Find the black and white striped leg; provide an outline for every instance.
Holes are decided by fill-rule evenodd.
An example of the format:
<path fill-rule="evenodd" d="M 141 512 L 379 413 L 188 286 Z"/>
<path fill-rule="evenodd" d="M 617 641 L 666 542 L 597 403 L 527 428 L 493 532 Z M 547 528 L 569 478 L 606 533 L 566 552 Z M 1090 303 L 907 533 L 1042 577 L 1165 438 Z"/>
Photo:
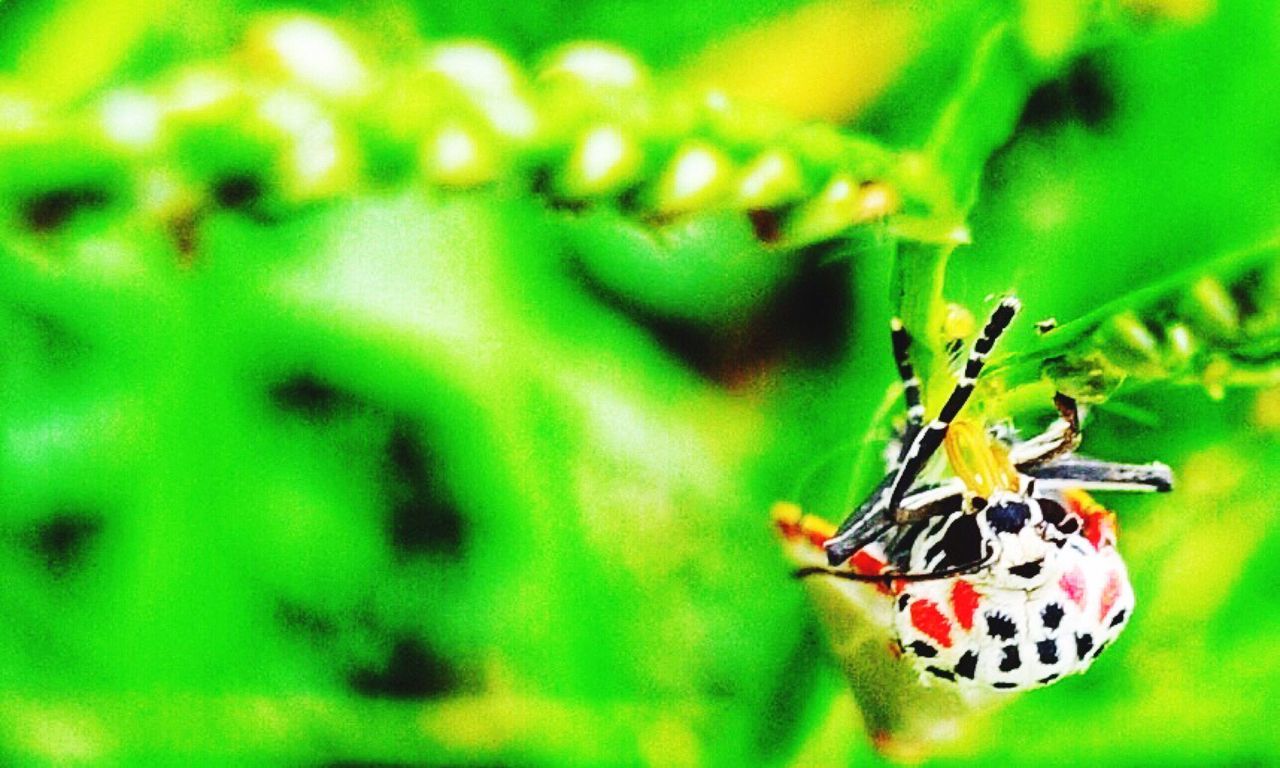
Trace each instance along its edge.
<path fill-rule="evenodd" d="M 902 385 L 907 418 L 906 426 L 901 439 L 902 446 L 898 459 L 900 463 L 923 424 L 925 411 L 921 394 L 921 381 L 915 371 L 910 359 L 911 337 L 899 318 L 894 317 L 890 322 L 891 338 L 894 359 Z"/>
<path fill-rule="evenodd" d="M 825 575 L 852 581 L 887 584 L 897 580 L 913 582 L 933 581 L 976 572 L 992 565 L 996 558 L 990 555 L 982 559 L 930 572 L 918 573 L 889 571 L 881 574 L 862 574 L 814 566 L 797 569 L 793 575 L 797 578 Z"/>
<path fill-rule="evenodd" d="M 1025 470 L 1025 474 L 1034 479 L 1036 488 L 1041 491 L 1053 489 L 1111 490 L 1145 492 L 1167 492 L 1172 489 L 1173 481 L 1172 471 L 1168 466 L 1160 462 L 1138 465 L 1116 463 L 1076 456 L 1069 456 L 1033 466 Z"/>
<path fill-rule="evenodd" d="M 887 490 L 896 475 L 891 471 L 862 504 L 843 521 L 832 538 L 825 545 L 829 561 L 833 566 L 841 563 L 862 547 L 882 534 L 890 527 L 892 520 L 881 503 Z M 895 363 L 902 385 L 907 418 L 897 462 L 899 465 L 922 426 L 925 411 L 921 397 L 921 382 L 910 360 L 911 336 L 898 317 L 890 320 L 891 344 Z"/>
<path fill-rule="evenodd" d="M 895 475 L 891 472 L 879 484 L 863 503 L 842 522 L 833 536 L 824 543 L 824 548 L 827 554 L 828 562 L 833 566 L 840 564 L 852 556 L 855 552 L 881 535 L 893 525 L 893 521 L 880 504 Z"/>
<path fill-rule="evenodd" d="M 906 452 L 893 484 L 887 493 L 884 505 L 889 510 L 896 509 L 928 461 L 940 446 L 949 427 L 973 393 L 977 379 L 995 343 L 1008 327 L 1021 306 L 1015 297 L 1006 297 L 994 310 L 973 346 L 961 376 L 936 418 L 920 431 Z"/>
<path fill-rule="evenodd" d="M 964 486 L 961 481 L 953 479 L 939 485 L 918 489 L 905 499 L 894 514 L 889 514 L 886 508 L 877 506 L 895 475 L 890 473 L 860 507 L 843 522 L 831 539 L 823 544 L 832 567 L 843 562 L 864 546 L 879 539 L 890 530 L 958 511 L 962 503 Z"/>
<path fill-rule="evenodd" d="M 965 487 L 964 483 L 956 477 L 935 486 L 918 488 L 905 498 L 894 514 L 894 521 L 900 525 L 925 520 L 959 510 L 962 504 Z"/>

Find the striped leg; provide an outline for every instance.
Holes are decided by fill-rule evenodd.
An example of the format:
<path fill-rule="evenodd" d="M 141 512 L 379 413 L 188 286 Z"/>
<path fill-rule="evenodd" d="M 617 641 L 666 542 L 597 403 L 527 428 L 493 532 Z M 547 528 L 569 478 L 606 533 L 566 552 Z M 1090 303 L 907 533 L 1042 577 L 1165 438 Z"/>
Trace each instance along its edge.
<path fill-rule="evenodd" d="M 896 475 L 890 473 L 859 508 L 855 510 L 823 545 L 830 565 L 836 566 L 848 559 L 861 548 L 880 538 L 892 528 L 958 511 L 964 488 L 963 482 L 954 479 L 937 486 L 918 489 L 903 500 L 901 507 L 892 515 L 887 514 L 882 506 L 884 495 Z"/>
<path fill-rule="evenodd" d="M 1167 492 L 1172 489 L 1173 477 L 1169 467 L 1159 462 L 1140 465 L 1123 464 L 1092 459 L 1073 455 L 1033 466 L 1024 471 L 1034 480 L 1036 489 L 1075 489 L 1108 491 Z"/>
<path fill-rule="evenodd" d="M 920 402 L 919 382 L 909 361 L 910 337 L 897 319 L 890 323 L 895 358 L 904 387 L 904 395 L 908 408 L 908 430 L 910 438 L 905 435 L 896 473 L 892 472 L 883 480 L 869 498 L 842 523 L 836 534 L 824 544 L 830 565 L 838 565 L 867 543 L 897 524 L 896 511 L 922 469 L 941 444 L 948 428 L 972 393 L 978 376 L 995 342 L 1009 325 L 1020 306 L 1015 298 L 1010 297 L 1003 300 L 993 312 L 972 350 L 962 376 L 935 420 L 922 430 L 923 408 Z"/>
<path fill-rule="evenodd" d="M 845 561 L 855 552 L 887 531 L 894 524 L 882 504 L 883 496 L 894 480 L 893 468 L 864 502 L 843 521 L 832 538 L 825 545 L 829 561 L 834 566 Z M 892 353 L 903 388 L 907 420 L 901 439 L 901 448 L 896 462 L 900 464 L 922 426 L 925 410 L 921 400 L 921 383 L 910 360 L 911 337 L 899 318 L 893 317 L 890 322 Z"/>
<path fill-rule="evenodd" d="M 991 566 L 996 559 L 994 555 L 988 555 L 981 559 L 930 572 L 918 573 L 889 571 L 879 574 L 864 574 L 814 566 L 796 569 L 793 573 L 795 578 L 801 578 L 822 575 L 853 581 L 888 584 L 897 581 L 922 582 L 946 579 L 953 576 L 969 574 Z"/>
<path fill-rule="evenodd" d="M 901 439 L 903 445 L 897 461 L 901 462 L 910 446 L 923 425 L 925 410 L 921 398 L 921 381 L 915 372 L 910 357 L 911 337 L 899 318 L 894 317 L 890 323 L 892 348 L 895 362 L 902 384 L 907 416 L 907 423 Z"/>
<path fill-rule="evenodd" d="M 877 538 L 893 526 L 893 522 L 884 512 L 884 508 L 878 505 L 895 477 L 892 473 L 884 478 L 870 496 L 841 523 L 834 535 L 823 544 L 830 565 L 835 566 L 843 562 L 864 546 Z"/>
<path fill-rule="evenodd" d="M 940 446 L 950 426 L 972 394 L 978 377 L 995 343 L 1010 324 L 1020 307 L 1016 298 L 1006 297 L 993 311 L 981 334 L 975 342 L 959 380 L 936 418 L 920 431 L 907 450 L 893 483 L 885 494 L 883 509 L 896 510 L 926 464 Z"/>

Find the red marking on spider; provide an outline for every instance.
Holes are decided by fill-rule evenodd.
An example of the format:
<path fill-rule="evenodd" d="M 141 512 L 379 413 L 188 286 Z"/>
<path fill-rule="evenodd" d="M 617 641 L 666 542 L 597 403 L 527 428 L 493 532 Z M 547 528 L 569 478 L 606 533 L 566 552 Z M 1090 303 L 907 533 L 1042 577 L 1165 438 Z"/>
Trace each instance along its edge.
<path fill-rule="evenodd" d="M 1082 518 L 1082 533 L 1095 549 L 1099 550 L 1104 546 L 1114 546 L 1118 535 L 1117 519 L 1114 513 L 1100 504 L 1084 491 L 1074 490 L 1066 493 L 1064 498 L 1070 510 Z"/>
<path fill-rule="evenodd" d="M 1113 546 L 1116 540 L 1117 530 L 1115 515 L 1108 510 L 1103 509 L 1100 511 L 1087 514 L 1084 517 L 1083 533 L 1095 549 L 1101 549 L 1104 544 Z"/>
<path fill-rule="evenodd" d="M 849 559 L 849 564 L 855 572 L 862 574 L 875 575 L 880 574 L 883 570 L 886 563 L 868 552 L 864 549 L 860 549 Z"/>
<path fill-rule="evenodd" d="M 818 530 L 805 526 L 802 521 L 795 521 L 780 519 L 775 522 L 778 529 L 783 538 L 790 541 L 805 540 L 814 547 L 821 548 L 829 536 L 824 531 Z"/>
<path fill-rule="evenodd" d="M 882 573 L 888 563 L 863 549 L 858 551 L 849 559 L 848 564 L 855 573 L 870 575 L 877 575 Z M 891 586 L 888 582 L 880 582 L 875 584 L 876 590 L 886 595 L 893 594 Z"/>
<path fill-rule="evenodd" d="M 1101 606 L 1099 616 L 1099 622 L 1104 620 L 1119 597 L 1121 588 L 1120 576 L 1117 572 L 1112 571 L 1103 590 L 1101 598 Z"/>
<path fill-rule="evenodd" d="M 944 648 L 950 648 L 952 644 L 950 633 L 951 624 L 941 612 L 936 604 L 931 601 L 921 599 L 913 602 L 910 606 L 911 623 L 919 631 L 932 639 Z"/>
<path fill-rule="evenodd" d="M 971 629 L 973 625 L 973 616 L 980 602 L 980 596 L 969 582 L 959 578 L 953 585 L 950 596 L 952 609 L 959 625 L 966 631 Z"/>
<path fill-rule="evenodd" d="M 801 534 L 801 528 L 798 523 L 782 520 L 777 520 L 776 526 L 783 537 L 788 540 L 792 540 L 798 538 Z"/>
<path fill-rule="evenodd" d="M 1085 584 L 1084 575 L 1077 566 L 1071 570 L 1063 574 L 1059 582 L 1059 586 L 1071 601 L 1075 603 L 1078 607 L 1083 608 L 1085 600 Z"/>

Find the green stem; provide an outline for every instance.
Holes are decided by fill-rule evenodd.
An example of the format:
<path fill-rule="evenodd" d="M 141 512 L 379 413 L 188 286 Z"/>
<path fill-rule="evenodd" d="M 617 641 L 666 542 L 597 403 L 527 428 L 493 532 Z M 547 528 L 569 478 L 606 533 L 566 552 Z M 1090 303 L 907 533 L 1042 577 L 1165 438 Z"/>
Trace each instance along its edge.
<path fill-rule="evenodd" d="M 1015 34 L 1007 22 L 1000 21 L 986 32 L 974 53 L 966 75 L 944 107 L 922 150 L 926 165 L 949 182 L 955 192 L 953 217 L 961 221 L 973 204 L 986 161 L 1013 133 L 1031 84 L 1030 71 Z M 947 262 L 955 244 L 929 244 L 904 242 L 897 256 L 891 299 L 905 325 L 912 330 L 915 341 L 913 353 L 918 370 L 925 373 L 938 369 L 934 363 L 941 351 L 941 328 L 945 305 L 943 291 Z"/>
<path fill-rule="evenodd" d="M 951 180 L 958 210 L 966 212 L 973 206 L 986 162 L 998 148 L 1006 143 L 1015 130 L 1033 81 L 1031 71 L 1018 39 L 1007 22 L 999 22 L 988 31 L 979 43 L 965 77 L 947 103 L 922 149 L 933 168 Z"/>
<path fill-rule="evenodd" d="M 1082 316 L 1063 324 L 1042 336 L 1020 357 L 1019 362 L 1004 371 L 1005 378 L 1014 384 L 1039 377 L 1041 363 L 1048 358 L 1063 354 L 1077 346 L 1105 322 L 1124 312 L 1135 312 L 1140 314 L 1170 297 L 1187 293 L 1196 282 L 1207 276 L 1226 279 L 1277 259 L 1280 254 L 1280 233 L 1261 242 L 1217 257 L 1105 304 Z"/>

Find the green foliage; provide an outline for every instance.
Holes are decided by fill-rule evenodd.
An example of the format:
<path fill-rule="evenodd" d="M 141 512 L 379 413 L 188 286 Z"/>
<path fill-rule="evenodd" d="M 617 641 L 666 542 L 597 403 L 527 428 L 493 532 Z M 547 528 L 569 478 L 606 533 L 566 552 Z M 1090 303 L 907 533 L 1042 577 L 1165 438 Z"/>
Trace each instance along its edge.
<path fill-rule="evenodd" d="M 769 532 L 766 510 L 781 498 L 837 518 L 877 471 L 889 364 L 883 325 L 893 309 L 922 331 L 924 367 L 944 384 L 947 300 L 981 312 L 987 294 L 1016 291 L 1028 308 L 992 381 L 991 408 L 1033 426 L 1055 385 L 1097 401 L 1086 449 L 1109 459 L 1172 463 L 1182 485 L 1170 498 L 1117 501 L 1140 606 L 1131 629 L 1094 671 L 976 718 L 943 762 L 1059 763 L 1085 753 L 1118 762 L 1275 760 L 1280 744 L 1252 723 L 1276 691 L 1274 597 L 1253 587 L 1277 578 L 1268 474 L 1278 463 L 1275 100 L 1266 85 L 1280 80 L 1274 13 L 1241 5 L 1185 20 L 1158 2 L 1147 17 L 1123 4 L 1080 4 L 1053 16 L 1034 3 L 987 5 L 919 50 L 851 128 L 815 123 L 695 85 L 681 65 L 709 43 L 775 17 L 777 4 L 460 6 L 363 5 L 330 9 L 334 22 L 255 3 L 138 3 L 130 15 L 93 0 L 0 8 L 0 55 L 14 73 L 0 81 L 0 723 L 0 758 L 28 762 L 371 762 L 440 764 L 808 764 L 871 759 L 853 707 Z M 880 705 L 862 684 L 863 720 L 875 730 L 911 718 L 912 700 Z M 615 48 L 559 44 L 596 36 L 629 45 L 658 70 Z M 282 28 L 309 39 L 311 56 L 291 56 Z M 945 14 L 902 4 L 903 17 L 934 25 Z M 485 44 L 423 43 L 455 34 L 484 36 Z M 1038 337 L 1029 321 L 1053 316 L 1059 329 Z"/>

